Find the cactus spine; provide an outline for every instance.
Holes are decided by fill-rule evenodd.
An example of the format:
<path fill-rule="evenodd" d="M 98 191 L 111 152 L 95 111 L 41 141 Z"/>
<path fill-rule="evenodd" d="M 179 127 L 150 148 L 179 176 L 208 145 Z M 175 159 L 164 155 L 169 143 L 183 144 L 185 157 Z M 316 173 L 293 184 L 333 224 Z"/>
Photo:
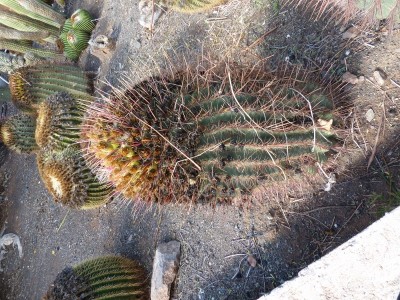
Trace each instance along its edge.
<path fill-rule="evenodd" d="M 21 108 L 30 111 L 37 109 L 38 105 L 49 96 L 57 92 L 65 92 L 69 93 L 74 97 L 81 99 L 91 99 L 90 95 L 93 87 L 92 82 L 84 72 L 78 67 L 70 65 L 51 65 L 41 64 L 36 66 L 24 67 L 12 72 L 9 79 L 12 98 L 15 104 Z"/>
<path fill-rule="evenodd" d="M 1 135 L 1 139 L 6 146 L 12 150 L 18 153 L 31 153 L 36 151 L 39 149 L 36 143 L 34 135 L 36 123 L 35 118 L 29 115 L 20 114 L 11 117 L 6 120 L 1 126 L 0 131 Z"/>
<path fill-rule="evenodd" d="M 54 282 L 42 300 L 81 299 L 116 299 L 123 299 L 142 300 L 149 299 L 148 290 L 146 283 L 145 271 L 134 261 L 122 257 L 112 256 L 107 256 L 89 260 L 73 267 L 66 267 L 62 272 L 58 274 Z"/>
<path fill-rule="evenodd" d="M 77 149 L 71 147 L 59 152 L 43 149 L 38 154 L 37 161 L 39 172 L 47 188 L 55 199 L 55 201 L 72 208 L 85 209 L 95 208 L 103 205 L 108 201 L 111 195 L 111 188 L 106 184 L 99 183 L 91 171 L 87 167 L 82 157 Z"/>
<path fill-rule="evenodd" d="M 241 70 L 233 75 L 232 85 L 227 84 L 227 78 L 215 77 L 204 79 L 182 75 L 178 79 L 154 78 L 138 85 L 103 104 L 94 104 L 94 108 L 89 108 L 88 118 L 84 127 L 84 135 L 89 142 L 87 149 L 91 161 L 90 166 L 99 177 L 112 182 L 116 189 L 127 198 L 142 197 L 149 200 L 162 201 L 179 188 L 184 192 L 193 191 L 193 182 L 197 182 L 200 194 L 232 197 L 237 191 L 248 192 L 260 185 L 293 177 L 300 173 L 315 172 L 314 163 L 326 160 L 326 153 L 338 142 L 335 134 L 317 125 L 318 119 L 328 120 L 336 118 L 335 104 L 332 99 L 339 100 L 341 88 L 329 84 L 326 89 L 316 81 L 298 74 L 293 78 L 287 76 L 280 79 L 274 74 Z"/>

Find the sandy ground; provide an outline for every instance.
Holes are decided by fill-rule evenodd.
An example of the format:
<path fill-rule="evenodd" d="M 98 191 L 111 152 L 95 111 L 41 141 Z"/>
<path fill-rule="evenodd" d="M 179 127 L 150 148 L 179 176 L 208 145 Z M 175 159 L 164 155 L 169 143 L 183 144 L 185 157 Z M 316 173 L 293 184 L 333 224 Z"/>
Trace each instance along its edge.
<path fill-rule="evenodd" d="M 400 88 L 391 83 L 384 89 L 367 80 L 350 89 L 355 106 L 349 122 L 353 134 L 345 141 L 346 149 L 338 159 L 342 167 L 338 177 L 339 183 L 329 192 L 316 191 L 308 196 L 293 195 L 279 201 L 265 198 L 265 208 L 243 210 L 232 206 L 186 205 L 167 205 L 163 207 L 147 207 L 140 211 L 133 211 L 131 205 L 124 203 L 112 203 L 103 208 L 90 211 L 74 211 L 56 205 L 44 188 L 36 168 L 34 156 L 23 156 L 10 153 L 1 169 L 2 174 L 8 177 L 0 203 L 1 214 L 7 225 L 6 232 L 18 233 L 23 244 L 24 257 L 19 259 L 16 251 L 10 251 L 3 262 L 5 270 L 0 276 L 0 299 L 39 299 L 60 270 L 65 266 L 77 263 L 85 259 L 106 254 L 121 254 L 138 260 L 148 271 L 150 276 L 153 256 L 158 243 L 175 239 L 182 243 L 182 260 L 172 299 L 256 299 L 291 277 L 308 264 L 360 231 L 377 218 L 376 210 L 383 205 L 372 204 L 369 200 L 374 193 L 388 195 L 387 174 L 398 185 L 399 154 L 397 141 Z M 340 29 L 314 23 L 301 13 L 284 10 L 273 18 L 268 18 L 276 12 L 266 3 L 259 1 L 232 1 L 229 5 L 210 13 L 187 16 L 172 12 L 162 15 L 152 33 L 143 29 L 138 23 L 137 1 L 116 0 L 112 1 L 83 1 L 79 5 L 100 18 L 94 34 L 105 34 L 117 40 L 116 50 L 110 59 L 102 61 L 87 53 L 80 59 L 80 65 L 87 70 L 98 72 L 97 89 L 106 90 L 108 84 L 122 88 L 121 79 L 134 84 L 169 64 L 179 66 L 177 61 L 194 60 L 205 53 L 215 59 L 227 57 L 236 61 L 252 61 L 271 55 L 272 69 L 285 61 L 307 67 L 321 66 L 334 60 L 334 75 L 341 76 L 346 70 L 369 78 L 377 67 L 383 68 L 395 82 L 400 83 L 399 62 L 400 51 L 399 32 L 395 32 L 390 39 L 381 33 L 367 33 L 350 45 L 342 42 Z M 379 135 L 376 157 L 367 172 L 366 166 L 374 147 L 378 131 Z M 366 122 L 365 113 L 370 107 L 376 114 L 371 122 Z M 249 256 L 258 260 L 255 269 L 247 263 Z M 77 4 L 67 10 L 73 11 Z"/>

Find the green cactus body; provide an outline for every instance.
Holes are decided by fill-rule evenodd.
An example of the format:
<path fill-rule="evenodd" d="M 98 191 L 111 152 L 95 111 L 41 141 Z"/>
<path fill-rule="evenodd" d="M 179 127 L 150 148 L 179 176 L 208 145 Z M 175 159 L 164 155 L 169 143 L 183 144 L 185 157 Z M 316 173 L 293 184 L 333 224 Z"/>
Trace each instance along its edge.
<path fill-rule="evenodd" d="M 59 28 L 65 21 L 65 17 L 61 14 L 54 10 L 53 10 L 51 6 L 39 0 L 17 0 L 18 4 L 19 4 L 27 10 L 31 11 L 31 12 L 44 17 L 51 20 L 55 21 L 59 26 L 56 26 Z"/>
<path fill-rule="evenodd" d="M 93 30 L 95 27 L 95 25 L 93 21 L 91 16 L 88 11 L 81 9 L 79 9 L 73 13 L 70 18 L 71 20 L 71 24 L 73 29 L 84 31 L 90 34 Z"/>
<path fill-rule="evenodd" d="M 19 114 L 20 115 L 15 115 L 7 119 L 1 126 L 0 131 L 1 135 L 1 139 L 6 146 L 12 150 L 18 153 L 31 153 L 37 151 L 39 148 L 35 141 L 34 135 L 36 124 L 35 118 L 29 115 Z"/>
<path fill-rule="evenodd" d="M 118 192 L 130 199 L 140 197 L 150 200 L 167 201 L 171 191 L 176 194 L 190 192 L 193 196 L 193 185 L 197 184 L 199 197 L 215 196 L 220 199 L 232 198 L 239 191 L 249 193 L 259 186 L 265 186 L 272 181 L 276 182 L 318 172 L 317 163 L 326 162 L 328 154 L 338 141 L 338 137 L 321 123 L 328 122 L 340 125 L 340 113 L 335 106 L 343 96 L 341 86 L 328 83 L 326 87 L 308 77 L 297 73 L 294 78 L 264 72 L 254 73 L 243 70 L 232 75 L 232 86 L 219 78 L 200 79 L 182 75 L 181 79 L 153 78 L 132 88 L 122 95 L 110 99 L 107 103 L 89 108 L 83 136 L 88 142 L 87 149 L 90 165 L 96 174 L 112 183 Z"/>
<path fill-rule="evenodd" d="M 0 4 L 6 7 L 20 15 L 23 15 L 50 25 L 56 28 L 60 28 L 64 22 L 66 18 L 61 19 L 60 14 L 58 14 L 53 20 L 54 13 L 56 13 L 50 6 L 46 5 L 47 9 L 45 12 L 38 13 L 33 10 L 32 11 L 32 7 L 36 6 L 38 1 L 34 0 L 26 0 L 19 2 L 21 0 L 0 0 Z M 27 6 L 31 5 L 32 6 L 26 9 L 23 5 Z M 27 4 L 27 2 L 31 2 L 31 4 Z"/>
<path fill-rule="evenodd" d="M 72 23 L 70 19 L 67 19 L 64 24 L 62 28 L 61 33 L 66 33 L 70 30 L 72 29 Z"/>
<path fill-rule="evenodd" d="M 81 101 L 74 99 L 67 93 L 62 92 L 50 96 L 44 101 L 40 103 L 37 112 L 37 122 L 35 134 L 35 138 L 37 143 L 41 148 L 45 148 L 53 150 L 60 151 L 68 147 L 76 145 L 80 137 L 80 125 L 82 122 L 84 115 L 84 107 L 86 104 Z"/>
<path fill-rule="evenodd" d="M 80 30 L 72 29 L 67 32 L 66 37 L 67 42 L 71 48 L 75 50 L 79 53 L 80 53 L 85 49 L 87 48 L 89 39 L 90 39 L 90 34 Z"/>
<path fill-rule="evenodd" d="M 61 56 L 54 51 L 38 48 L 36 48 L 27 44 L 22 41 L 16 40 L 0 39 L 0 48 L 21 53 L 31 53 L 39 57 L 46 58 L 62 58 L 62 56 Z"/>
<path fill-rule="evenodd" d="M 173 10 L 185 13 L 193 13 L 202 12 L 210 9 L 218 5 L 220 5 L 227 1 L 225 0 L 162 0 L 162 4 L 172 9 Z"/>
<path fill-rule="evenodd" d="M 48 32 L 53 36 L 43 39 L 50 42 L 54 42 L 58 34 L 59 29 L 43 22 L 31 18 L 24 15 L 20 15 L 16 13 L 8 11 L 1 10 L 0 17 L 0 23 L 9 27 L 20 31 L 29 32 Z"/>
<path fill-rule="evenodd" d="M 4 39 L 25 40 L 39 41 L 45 39 L 50 36 L 48 32 L 38 32 L 40 31 L 34 32 L 28 32 L 20 31 L 15 29 L 0 25 L 0 38 Z"/>
<path fill-rule="evenodd" d="M 110 199 L 112 190 L 108 184 L 99 182 L 91 171 L 87 167 L 77 148 L 70 147 L 62 151 L 54 151 L 44 148 L 38 153 L 37 158 L 39 173 L 45 185 L 56 201 L 68 207 L 80 209 L 92 209 L 104 205 Z"/>
<path fill-rule="evenodd" d="M 59 274 L 47 293 L 42 300 L 83 299 L 104 299 L 115 300 L 120 299 L 145 300 L 149 299 L 148 288 L 146 285 L 146 277 L 144 269 L 134 261 L 122 257 L 112 256 L 107 256 L 89 260 L 73 267 L 67 267 Z"/>
<path fill-rule="evenodd" d="M 49 96 L 58 92 L 66 92 L 79 99 L 91 99 L 91 95 L 93 86 L 92 82 L 85 73 L 78 67 L 70 65 L 59 65 L 41 64 L 36 66 L 24 67 L 12 72 L 9 79 L 12 98 L 15 104 L 21 108 L 30 111 L 37 109 L 37 106 Z"/>

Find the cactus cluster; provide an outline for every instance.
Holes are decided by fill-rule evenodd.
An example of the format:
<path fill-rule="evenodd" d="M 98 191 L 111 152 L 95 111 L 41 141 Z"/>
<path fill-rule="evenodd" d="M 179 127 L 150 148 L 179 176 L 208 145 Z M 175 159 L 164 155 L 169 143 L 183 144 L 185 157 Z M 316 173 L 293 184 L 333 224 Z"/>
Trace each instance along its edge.
<path fill-rule="evenodd" d="M 106 203 L 113 194 L 109 184 L 99 182 L 88 168 L 81 155 L 79 141 L 81 124 L 85 113 L 85 109 L 93 100 L 91 95 L 93 84 L 91 79 L 79 67 L 64 64 L 60 65 L 37 64 L 39 65 L 20 68 L 11 73 L 9 80 L 12 101 L 19 107 L 30 113 L 17 115 L 7 119 L 1 128 L 2 141 L 11 149 L 21 153 L 37 152 L 37 159 L 39 172 L 46 186 L 56 201 L 73 208 L 86 209 L 97 207 Z"/>
<path fill-rule="evenodd" d="M 73 13 L 70 18 L 66 20 L 62 29 L 60 37 L 61 47 L 63 50 L 66 57 L 74 61 L 76 61 L 79 57 L 81 52 L 88 46 L 88 42 L 90 38 L 91 33 L 95 26 L 94 22 L 91 17 L 87 10 L 79 9 Z"/>
<path fill-rule="evenodd" d="M 191 74 L 180 74 L 173 78 L 152 78 L 101 104 L 95 103 L 88 110 L 88 117 L 83 127 L 83 135 L 86 139 L 86 150 L 89 164 L 98 177 L 113 184 L 117 192 L 130 199 L 137 198 L 166 202 L 173 194 L 195 194 L 199 197 L 226 199 L 232 198 L 238 193 L 249 193 L 258 186 L 316 171 L 315 163 L 325 161 L 329 152 L 338 140 L 335 134 L 328 129 L 318 125 L 318 121 L 337 121 L 334 101 L 340 98 L 341 87 L 329 84 L 325 87 L 311 77 L 299 73 L 283 76 L 262 71 L 257 72 L 239 69 L 224 76 L 198 76 Z"/>
<path fill-rule="evenodd" d="M 49 288 L 42 300 L 80 299 L 124 299 L 141 300 L 150 299 L 146 282 L 146 277 L 144 269 L 136 262 L 126 258 L 115 256 L 106 256 L 89 260 L 73 267 L 67 267 L 61 272 L 57 276 L 54 282 Z"/>

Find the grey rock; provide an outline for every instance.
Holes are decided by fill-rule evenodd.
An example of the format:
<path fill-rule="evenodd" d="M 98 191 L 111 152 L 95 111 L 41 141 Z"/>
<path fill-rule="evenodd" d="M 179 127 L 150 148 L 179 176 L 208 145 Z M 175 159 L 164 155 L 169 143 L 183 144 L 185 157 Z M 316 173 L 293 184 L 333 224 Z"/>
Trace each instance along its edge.
<path fill-rule="evenodd" d="M 169 241 L 171 242 L 160 244 L 157 248 L 153 264 L 153 270 L 151 282 L 151 300 L 166 300 L 170 299 L 171 286 L 175 279 L 178 271 L 180 258 L 180 242 L 176 241 Z"/>

